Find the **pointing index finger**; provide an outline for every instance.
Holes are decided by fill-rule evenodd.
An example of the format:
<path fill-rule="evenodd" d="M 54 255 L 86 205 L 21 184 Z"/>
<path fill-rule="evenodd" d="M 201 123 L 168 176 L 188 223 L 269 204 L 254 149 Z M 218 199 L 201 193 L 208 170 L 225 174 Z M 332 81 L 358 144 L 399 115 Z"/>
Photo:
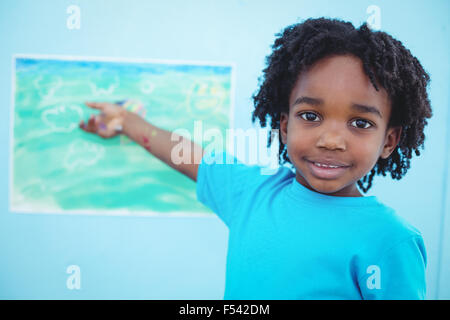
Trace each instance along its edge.
<path fill-rule="evenodd" d="M 107 103 L 97 102 L 85 102 L 86 105 L 95 109 L 103 110 L 106 104 Z"/>

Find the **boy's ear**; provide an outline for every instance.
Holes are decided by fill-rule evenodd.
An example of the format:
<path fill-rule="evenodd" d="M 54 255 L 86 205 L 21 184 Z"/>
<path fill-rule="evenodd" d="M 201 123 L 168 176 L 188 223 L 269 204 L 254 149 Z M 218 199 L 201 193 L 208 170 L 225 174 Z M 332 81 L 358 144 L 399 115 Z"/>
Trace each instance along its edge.
<path fill-rule="evenodd" d="M 381 154 L 380 157 L 384 159 L 387 159 L 395 149 L 398 144 L 400 140 L 402 131 L 402 127 L 400 126 L 401 127 L 396 127 L 388 128 L 385 139 L 385 143 Z"/>
<path fill-rule="evenodd" d="M 288 114 L 282 112 L 280 118 L 280 125 L 281 139 L 283 144 L 287 144 L 287 130 L 288 118 Z"/>

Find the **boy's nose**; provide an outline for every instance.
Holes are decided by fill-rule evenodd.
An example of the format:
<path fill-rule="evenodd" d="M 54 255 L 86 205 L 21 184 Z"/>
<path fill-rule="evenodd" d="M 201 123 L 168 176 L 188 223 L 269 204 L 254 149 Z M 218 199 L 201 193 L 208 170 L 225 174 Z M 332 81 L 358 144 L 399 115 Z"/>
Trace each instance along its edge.
<path fill-rule="evenodd" d="M 338 132 L 334 132 L 328 131 L 322 134 L 319 138 L 316 144 L 317 148 L 323 148 L 331 150 L 338 150 L 345 151 L 346 149 L 346 144 L 343 135 Z"/>

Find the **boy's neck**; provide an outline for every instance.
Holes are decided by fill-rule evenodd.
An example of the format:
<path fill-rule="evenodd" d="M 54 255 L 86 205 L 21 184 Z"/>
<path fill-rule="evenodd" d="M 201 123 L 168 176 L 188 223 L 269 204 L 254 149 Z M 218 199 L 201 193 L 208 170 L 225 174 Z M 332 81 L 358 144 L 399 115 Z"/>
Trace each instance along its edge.
<path fill-rule="evenodd" d="M 340 190 L 336 192 L 330 193 L 326 193 L 315 190 L 312 186 L 310 186 L 308 182 L 297 172 L 296 175 L 296 179 L 300 184 L 309 189 L 312 191 L 320 193 L 326 195 L 330 196 L 351 197 L 363 197 L 363 196 L 358 189 L 355 183 Z"/>

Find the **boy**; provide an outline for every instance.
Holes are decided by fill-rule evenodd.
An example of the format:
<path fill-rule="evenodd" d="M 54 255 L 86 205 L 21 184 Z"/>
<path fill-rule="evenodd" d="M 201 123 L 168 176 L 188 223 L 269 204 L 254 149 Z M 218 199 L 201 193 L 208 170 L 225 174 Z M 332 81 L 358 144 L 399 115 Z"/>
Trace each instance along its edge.
<path fill-rule="evenodd" d="M 90 119 L 87 125 L 79 124 L 83 129 L 106 138 L 118 134 L 113 130 L 117 125 L 122 127 L 122 132 L 167 164 L 197 182 L 197 198 L 215 212 L 229 228 L 229 239 L 225 299 L 425 299 L 426 253 L 421 233 L 398 216 L 392 209 L 379 202 L 376 196 L 363 196 L 358 188 L 365 192 L 371 188 L 373 175 L 391 173 L 392 179 L 399 179 L 406 173 L 413 150 L 419 156 L 418 147 L 423 146 L 425 121 L 432 116 L 426 88 L 430 79 L 417 59 L 398 41 L 383 32 L 373 32 L 364 24 L 356 30 L 350 22 L 320 18 L 287 27 L 275 41 L 272 54 L 268 58 L 261 86 L 253 97 L 255 105 L 252 120 L 259 119 L 263 128 L 270 119 L 272 128 L 280 131 L 279 163 L 291 163 L 295 172 L 283 165 L 274 175 L 261 175 L 259 166 L 248 166 L 241 163 L 225 164 L 226 152 L 204 154 L 202 148 L 191 141 L 191 164 L 175 164 L 170 160 L 171 148 L 180 142 L 171 142 L 171 133 L 160 129 L 116 105 L 105 103 L 86 103 L 90 107 L 102 110 L 101 115 Z M 194 158 L 196 151 L 203 155 L 200 165 Z"/>

